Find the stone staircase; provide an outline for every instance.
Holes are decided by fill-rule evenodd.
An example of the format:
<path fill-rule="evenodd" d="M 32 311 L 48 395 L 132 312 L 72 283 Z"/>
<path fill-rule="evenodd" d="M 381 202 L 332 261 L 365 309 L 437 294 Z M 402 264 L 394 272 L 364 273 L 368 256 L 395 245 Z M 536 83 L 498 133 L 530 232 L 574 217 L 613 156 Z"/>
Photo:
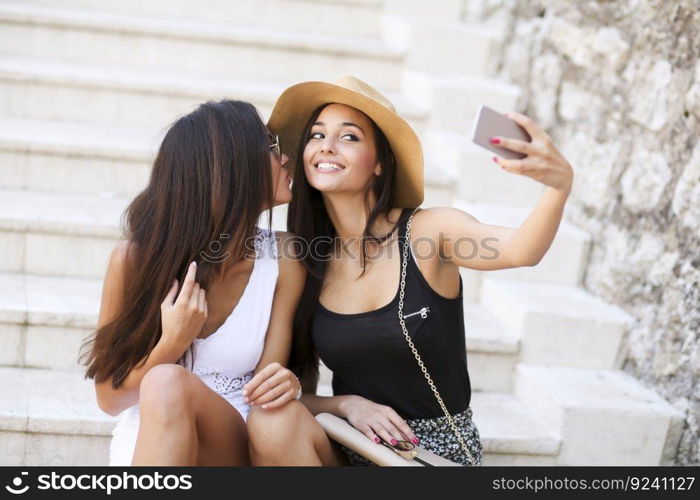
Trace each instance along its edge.
<path fill-rule="evenodd" d="M 329 79 L 351 72 L 385 91 L 422 138 L 426 155 L 426 206 L 455 205 L 486 223 L 516 227 L 524 221 L 542 191 L 542 185 L 494 167 L 489 154 L 470 144 L 467 136 L 476 110 L 482 102 L 502 111 L 516 109 L 519 89 L 487 77 L 488 52 L 500 35 L 499 26 L 471 26 L 461 22 L 465 0 L 443 0 L 439 11 L 418 0 L 257 0 L 188 2 L 184 0 L 93 2 L 86 0 L 0 1 L 0 430 L 1 465 L 105 465 L 113 419 L 97 408 L 92 381 L 84 380 L 76 359 L 81 341 L 96 325 L 102 283 L 109 254 L 118 237 L 121 212 L 146 183 L 153 154 L 168 123 L 203 100 L 227 97 L 252 101 L 267 117 L 279 93 L 288 85 L 302 80 Z M 620 346 L 632 318 L 581 289 L 590 243 L 589 235 L 563 221 L 556 239 L 538 266 L 484 273 L 463 269 L 468 362 L 473 388 L 472 408 L 484 445 L 486 465 L 614 464 L 664 465 L 674 459 L 683 414 L 620 370 Z M 320 393 L 329 394 L 330 372 L 323 370 Z M 275 227 L 284 229 L 285 210 L 275 210 Z"/>

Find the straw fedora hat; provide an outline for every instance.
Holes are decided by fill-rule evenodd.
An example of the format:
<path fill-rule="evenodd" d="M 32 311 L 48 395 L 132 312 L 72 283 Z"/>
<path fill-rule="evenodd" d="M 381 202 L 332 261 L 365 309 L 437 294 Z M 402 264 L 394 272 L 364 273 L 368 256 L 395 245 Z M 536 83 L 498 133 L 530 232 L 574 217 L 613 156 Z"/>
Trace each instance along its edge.
<path fill-rule="evenodd" d="M 419 139 L 408 123 L 397 114 L 391 102 L 371 86 L 355 77 L 346 74 L 333 83 L 317 81 L 306 82 L 294 85 L 285 90 L 278 99 L 268 122 L 268 128 L 279 136 L 282 148 L 289 157 L 290 171 L 294 173 L 304 127 L 315 109 L 324 104 L 331 103 L 339 103 L 354 107 L 367 115 L 384 132 L 396 159 L 397 169 L 393 191 L 393 207 L 417 207 L 422 203 L 424 196 L 423 165 L 423 153 Z"/>

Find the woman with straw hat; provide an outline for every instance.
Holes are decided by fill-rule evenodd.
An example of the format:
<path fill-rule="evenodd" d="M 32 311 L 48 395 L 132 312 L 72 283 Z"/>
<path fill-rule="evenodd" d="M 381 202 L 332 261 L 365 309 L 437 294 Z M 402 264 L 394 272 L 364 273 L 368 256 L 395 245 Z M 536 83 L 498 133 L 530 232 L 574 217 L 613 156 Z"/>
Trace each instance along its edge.
<path fill-rule="evenodd" d="M 532 142 L 495 137 L 491 143 L 528 155 L 520 160 L 494 159 L 505 171 L 534 178 L 548 187 L 526 221 L 518 229 L 486 224 L 456 208 L 417 208 L 423 202 L 423 156 L 419 138 L 386 98 L 363 81 L 348 75 L 333 83 L 307 82 L 290 87 L 279 97 L 268 124 L 290 157 L 289 167 L 295 182 L 288 214 L 288 229 L 297 236 L 308 278 L 295 319 L 295 338 L 290 365 L 301 376 L 304 393 L 301 400 L 314 416 L 322 411 L 342 417 L 376 443 L 410 441 L 462 465 L 480 465 L 483 451 L 470 406 L 471 388 L 467 369 L 460 266 L 483 271 L 536 265 L 547 251 L 555 235 L 573 182 L 573 169 L 553 144 L 548 135 L 528 117 L 515 113 L 510 117 L 530 134 Z M 319 357 L 333 372 L 333 397 L 315 396 Z M 270 397 L 254 378 L 245 389 L 254 408 Z M 352 464 L 367 464 L 366 460 L 342 446 L 342 450 Z M 476 248 L 465 248 L 464 241 L 477 242 Z"/>

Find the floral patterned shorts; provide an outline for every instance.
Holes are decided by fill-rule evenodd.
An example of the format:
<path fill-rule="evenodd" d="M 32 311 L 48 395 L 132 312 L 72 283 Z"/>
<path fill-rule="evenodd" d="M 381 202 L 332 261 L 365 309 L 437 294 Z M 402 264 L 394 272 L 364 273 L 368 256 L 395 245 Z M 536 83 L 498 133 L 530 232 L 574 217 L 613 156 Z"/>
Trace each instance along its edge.
<path fill-rule="evenodd" d="M 470 461 L 453 432 L 446 416 L 433 418 L 409 419 L 405 420 L 420 440 L 419 446 L 447 459 L 462 465 L 471 465 Z M 452 416 L 466 443 L 475 465 L 481 465 L 483 450 L 478 430 L 472 420 L 472 411 L 469 406 L 465 411 Z M 342 445 L 338 445 L 347 457 L 352 466 L 374 466 L 377 465 Z"/>

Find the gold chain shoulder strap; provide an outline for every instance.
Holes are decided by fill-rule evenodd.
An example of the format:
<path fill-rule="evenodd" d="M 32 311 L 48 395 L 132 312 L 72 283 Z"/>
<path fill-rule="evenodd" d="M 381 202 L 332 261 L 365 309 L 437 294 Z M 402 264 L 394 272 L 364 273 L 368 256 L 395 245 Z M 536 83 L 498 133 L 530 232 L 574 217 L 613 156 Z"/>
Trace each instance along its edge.
<path fill-rule="evenodd" d="M 398 311 L 399 320 L 403 333 L 410 348 L 422 372 L 444 413 L 454 434 L 459 442 L 463 450 L 467 455 L 471 465 L 476 465 L 464 439 L 453 420 L 422 360 L 409 334 L 404 320 L 403 313 L 406 275 L 408 256 L 408 251 L 410 244 L 410 230 L 413 217 L 420 208 L 415 208 L 413 212 L 408 219 L 405 240 L 403 244 L 403 258 L 401 275 L 400 292 Z"/>

